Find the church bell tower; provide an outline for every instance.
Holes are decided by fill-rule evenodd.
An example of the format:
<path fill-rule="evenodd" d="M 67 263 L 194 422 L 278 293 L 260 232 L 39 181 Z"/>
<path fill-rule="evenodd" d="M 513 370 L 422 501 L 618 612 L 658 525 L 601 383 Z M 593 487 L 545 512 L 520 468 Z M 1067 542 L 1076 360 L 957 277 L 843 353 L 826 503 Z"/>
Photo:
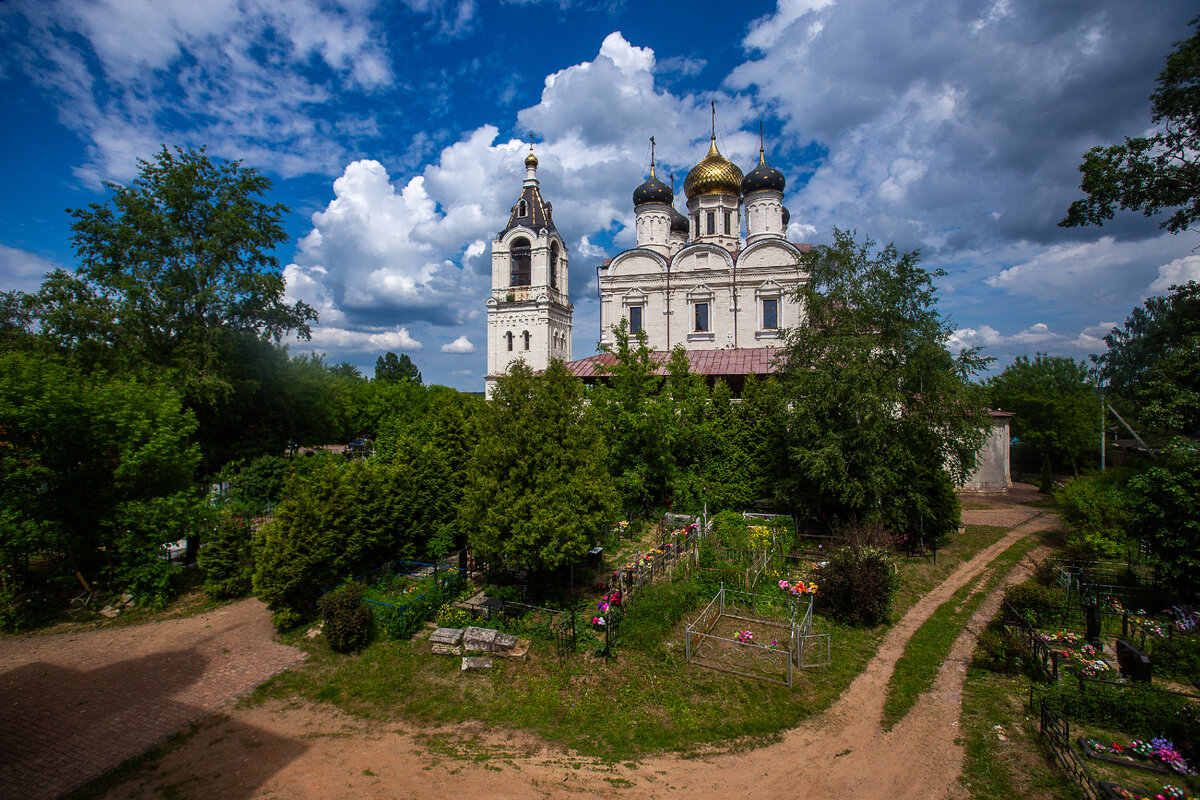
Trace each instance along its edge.
<path fill-rule="evenodd" d="M 525 162 L 526 173 L 520 197 L 512 209 L 506 226 L 492 242 L 492 292 L 486 303 L 488 324 L 486 394 L 490 398 L 498 378 L 505 374 L 514 361 L 523 360 L 535 371 L 546 370 L 552 357 L 570 362 L 573 305 L 569 302 L 567 249 L 554 224 L 551 204 L 542 200 L 537 173 L 538 162 L 531 143 Z"/>

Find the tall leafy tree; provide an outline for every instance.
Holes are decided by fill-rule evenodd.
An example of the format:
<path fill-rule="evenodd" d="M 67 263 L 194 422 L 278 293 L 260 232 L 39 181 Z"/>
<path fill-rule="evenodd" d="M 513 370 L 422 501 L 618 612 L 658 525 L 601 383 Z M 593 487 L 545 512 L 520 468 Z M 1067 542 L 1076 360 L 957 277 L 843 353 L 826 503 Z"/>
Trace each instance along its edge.
<path fill-rule="evenodd" d="M 901 253 L 891 244 L 877 251 L 870 238 L 858 243 L 851 232 L 835 230 L 833 244 L 816 247 L 805 258 L 811 281 L 800 289 L 800 299 L 808 312 L 808 324 L 789 332 L 781 380 L 788 409 L 786 491 L 800 511 L 844 518 L 875 519 L 901 530 L 914 530 L 937 511 L 944 491 L 920 488 L 946 469 L 959 481 L 971 470 L 988 428 L 985 399 L 971 380 L 989 361 L 970 347 L 955 355 L 946 347 L 953 327 L 937 313 L 934 279 L 944 273 L 922 268 L 917 252 Z"/>
<path fill-rule="evenodd" d="M 1056 466 L 1073 465 L 1078 472 L 1078 462 L 1097 449 L 1099 406 L 1093 378 L 1085 364 L 1069 358 L 1037 353 L 1033 359 L 1020 355 L 1001 373 L 988 381 L 991 403 L 996 407 L 1016 414 L 1012 422 L 1012 434 L 1018 439 L 1020 448 L 1029 452 L 1036 463 Z"/>
<path fill-rule="evenodd" d="M 407 354 L 402 353 L 398 356 L 393 352 L 389 351 L 385 355 L 378 357 L 375 368 L 375 380 L 390 382 L 410 381 L 418 384 L 422 384 L 422 377 L 420 372 Z"/>
<path fill-rule="evenodd" d="M 283 281 L 273 249 L 287 238 L 283 225 L 284 205 L 264 203 L 260 198 L 272 186 L 268 178 L 241 163 L 212 161 L 203 151 L 163 148 L 152 161 L 140 161 L 140 175 L 129 187 L 108 183 L 109 200 L 71 211 L 74 247 L 80 262 L 74 273 L 59 269 L 49 274 L 36 297 L 43 333 L 76 355 L 82 363 L 138 371 L 167 370 L 192 404 L 214 401 L 231 393 L 234 384 L 227 367 L 240 335 L 277 343 L 291 330 L 305 340 L 317 313 L 303 302 L 285 303 Z"/>
<path fill-rule="evenodd" d="M 1169 55 L 1157 81 L 1158 87 L 1151 97 L 1152 121 L 1158 130 L 1149 136 L 1127 137 L 1122 144 L 1095 147 L 1086 153 L 1079 169 L 1083 175 L 1081 188 L 1087 196 L 1072 203 L 1066 217 L 1060 224 L 1064 226 L 1099 225 L 1113 217 L 1116 209 L 1139 210 L 1148 218 L 1170 210 L 1161 227 L 1173 233 L 1189 229 L 1200 217 L 1200 16 L 1190 22 L 1198 28 L 1191 38 L 1176 43 L 1176 50 Z"/>
<path fill-rule="evenodd" d="M 1180 437 L 1171 441 L 1153 463 L 1130 479 L 1126 491 L 1130 520 L 1130 532 L 1148 544 L 1160 572 L 1182 597 L 1195 598 L 1200 590 L 1200 449 L 1190 440 Z"/>
<path fill-rule="evenodd" d="M 146 519 L 142 510 L 189 486 L 200 454 L 189 439 L 197 424 L 174 389 L 162 383 L 96 373 L 86 374 L 54 357 L 19 351 L 0 354 L 0 555 L 6 564 L 21 564 L 34 551 L 58 551 L 86 584 L 103 573 L 117 580 L 150 558 L 156 560 L 160 544 L 179 537 L 161 527 L 133 525 L 133 518 Z"/>
<path fill-rule="evenodd" d="M 671 498 L 677 465 L 675 450 L 679 424 L 671 398 L 683 398 L 695 390 L 677 364 L 671 380 L 671 392 L 665 395 L 666 378 L 659 373 L 660 365 L 653 357 L 644 333 L 630 334 L 625 319 L 613 328 L 613 343 L 602 345 L 601 350 L 615 356 L 615 361 L 607 367 L 608 377 L 592 391 L 591 400 L 610 451 L 609 466 L 627 513 L 647 512 Z"/>
<path fill-rule="evenodd" d="M 606 467 L 607 449 L 592 410 L 585 403 L 582 383 L 568 372 L 561 361 L 554 360 L 543 374 L 535 376 L 528 366 L 518 361 L 497 384 L 493 397 L 482 413 L 479 442 L 472 461 L 469 481 L 461 504 L 460 522 L 467 531 L 472 547 L 482 559 L 513 568 L 527 567 L 535 572 L 549 573 L 583 560 L 593 535 L 610 524 L 617 515 L 618 497 Z"/>
<path fill-rule="evenodd" d="M 1162 433 L 1200 433 L 1200 283 L 1192 281 L 1181 286 L 1174 286 L 1168 295 L 1148 298 L 1141 307 L 1133 310 L 1121 328 L 1113 328 L 1104 338 L 1109 350 L 1093 358 L 1109 395 L 1123 403 L 1140 423 Z"/>

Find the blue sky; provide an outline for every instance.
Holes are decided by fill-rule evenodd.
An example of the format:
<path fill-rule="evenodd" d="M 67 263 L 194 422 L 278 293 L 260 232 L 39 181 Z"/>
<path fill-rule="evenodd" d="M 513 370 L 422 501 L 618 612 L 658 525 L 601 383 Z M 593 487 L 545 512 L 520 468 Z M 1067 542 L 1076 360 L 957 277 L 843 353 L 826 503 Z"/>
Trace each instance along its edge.
<path fill-rule="evenodd" d="M 956 326 L 955 343 L 983 345 L 1000 369 L 1018 354 L 1040 351 L 1082 358 L 1103 348 L 1099 337 L 1145 298 L 1200 274 L 1195 233 L 1172 236 L 1135 213 L 1099 228 L 1061 229 L 1055 225 L 1078 194 L 1078 165 L 1086 149 L 1149 130 L 1149 94 L 1171 44 L 1190 35 L 1191 1 L 1003 0 L 976 2 L 791 0 L 706 3 L 438 0 L 5 0 L 0 3 L 0 84 L 7 122 L 0 129 L 0 289 L 34 290 L 48 269 L 73 266 L 68 209 L 104 199 L 103 181 L 128 182 L 161 145 L 194 147 L 259 168 L 276 182 L 269 199 L 289 205 L 289 242 L 278 250 L 291 297 L 306 300 L 322 315 L 310 343 L 292 342 L 293 353 L 316 351 L 371 371 L 384 351 L 408 352 L 429 382 L 482 390 L 490 243 L 519 194 L 529 133 L 535 137 L 543 193 L 569 246 L 575 358 L 593 354 L 599 334 L 594 267 L 633 242 L 631 193 L 648 171 L 650 135 L 658 141 L 659 174 L 683 175 L 707 153 L 710 101 L 716 100 L 718 141 L 723 153 L 748 170 L 757 159 L 759 121 L 765 125 L 768 157 L 787 177 L 792 240 L 827 243 L 835 225 L 921 252 L 926 266 L 944 268 L 940 306 Z"/>

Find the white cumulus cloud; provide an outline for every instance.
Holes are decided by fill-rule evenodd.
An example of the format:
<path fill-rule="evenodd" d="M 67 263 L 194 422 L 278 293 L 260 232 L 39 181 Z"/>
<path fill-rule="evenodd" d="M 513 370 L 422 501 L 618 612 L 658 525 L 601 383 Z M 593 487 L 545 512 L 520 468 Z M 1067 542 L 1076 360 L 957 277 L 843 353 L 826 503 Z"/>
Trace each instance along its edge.
<path fill-rule="evenodd" d="M 466 335 L 463 335 L 450 342 L 441 346 L 441 352 L 457 354 L 467 354 L 475 352 L 475 345 L 471 343 Z"/>

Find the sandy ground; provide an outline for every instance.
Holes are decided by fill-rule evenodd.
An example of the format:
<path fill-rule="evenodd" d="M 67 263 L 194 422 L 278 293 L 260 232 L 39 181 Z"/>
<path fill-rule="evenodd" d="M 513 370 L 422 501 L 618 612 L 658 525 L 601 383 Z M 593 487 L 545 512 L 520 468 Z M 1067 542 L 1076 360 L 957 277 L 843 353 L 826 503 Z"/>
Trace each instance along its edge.
<path fill-rule="evenodd" d="M 332 708 L 296 702 L 230 710 L 212 718 L 188 742 L 109 793 L 108 799 L 171 797 L 188 798 L 525 798 L 538 795 L 638 798 L 692 797 L 757 798 L 803 797 L 890 800 L 966 797 L 959 780 L 965 755 L 957 740 L 963 680 L 976 632 L 1000 605 L 1001 589 L 993 591 L 955 645 L 929 693 L 887 734 L 880 726 L 886 684 L 907 641 L 936 608 L 983 571 L 996 556 L 1023 537 L 1056 524 L 1053 515 L 1008 503 L 993 504 L 969 513 L 991 516 L 981 524 L 1000 524 L 1001 513 L 1016 526 L 999 541 L 962 566 L 908 612 L 887 634 L 874 659 L 831 708 L 784 735 L 781 741 L 759 749 L 698 758 L 658 757 L 635 764 L 605 765 L 551 749 L 522 734 L 467 725 L 441 732 L 470 743 L 466 758 L 428 752 L 417 729 L 349 717 Z M 470 753 L 488 754 L 487 760 L 474 760 Z M 1015 580 L 1022 570 L 1019 566 L 1007 579 Z"/>

